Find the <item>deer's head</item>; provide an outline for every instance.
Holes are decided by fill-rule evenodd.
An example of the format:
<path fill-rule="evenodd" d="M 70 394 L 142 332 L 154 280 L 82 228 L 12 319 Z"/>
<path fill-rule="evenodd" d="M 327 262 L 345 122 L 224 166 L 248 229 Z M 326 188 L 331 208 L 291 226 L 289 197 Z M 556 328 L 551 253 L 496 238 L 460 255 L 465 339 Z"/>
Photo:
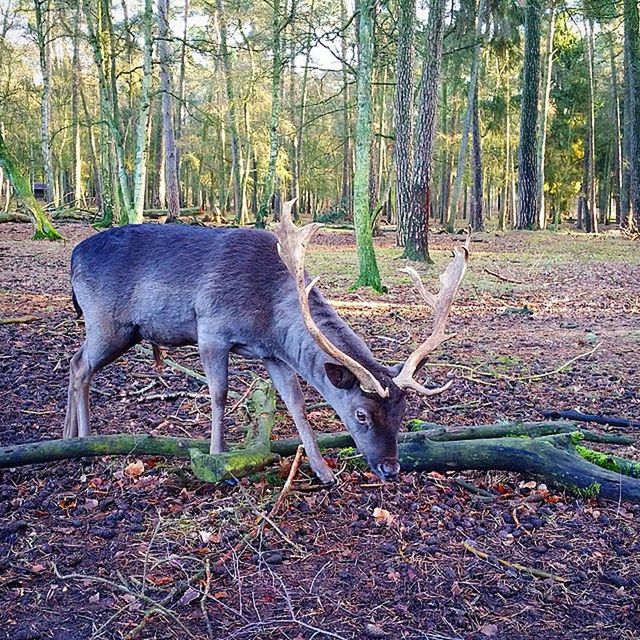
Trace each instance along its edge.
<path fill-rule="evenodd" d="M 304 259 L 308 244 L 322 224 L 314 223 L 298 228 L 292 222 L 291 213 L 294 201 L 284 203 L 280 222 L 274 230 L 277 237 L 280 257 L 294 278 L 305 326 L 320 347 L 330 358 L 325 365 L 325 373 L 332 388 L 332 405 L 351 434 L 358 449 L 366 459 L 372 470 L 383 479 L 394 478 L 399 472 L 397 436 L 406 412 L 406 393 L 410 390 L 424 396 L 433 396 L 450 388 L 451 381 L 439 388 L 427 388 L 415 380 L 415 375 L 425 363 L 428 355 L 441 344 L 456 334 L 446 334 L 446 324 L 455 294 L 464 276 L 469 256 L 469 238 L 461 248 L 454 249 L 454 257 L 440 277 L 441 286 L 438 294 L 434 295 L 427 291 L 418 273 L 410 267 L 403 269 L 412 279 L 419 293 L 434 314 L 432 333 L 409 357 L 403 364 L 389 367 L 376 363 L 369 368 L 340 349 L 319 329 L 312 316 L 309 304 L 309 294 L 317 282 L 316 278 L 307 283 L 305 278 Z"/>

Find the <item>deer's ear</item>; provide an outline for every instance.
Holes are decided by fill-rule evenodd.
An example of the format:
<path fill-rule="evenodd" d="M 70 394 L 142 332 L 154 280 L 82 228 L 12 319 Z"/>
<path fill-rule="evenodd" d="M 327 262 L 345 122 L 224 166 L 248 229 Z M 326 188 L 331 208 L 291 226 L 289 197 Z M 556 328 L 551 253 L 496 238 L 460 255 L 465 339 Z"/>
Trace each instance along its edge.
<path fill-rule="evenodd" d="M 336 387 L 342 389 L 348 389 L 353 387 L 356 383 L 356 378 L 353 373 L 344 366 L 327 362 L 329 363 L 325 363 L 325 371 L 331 383 Z"/>
<path fill-rule="evenodd" d="M 390 373 L 391 377 L 394 377 L 398 375 L 401 371 L 404 365 L 404 363 L 398 363 L 387 367 Z"/>

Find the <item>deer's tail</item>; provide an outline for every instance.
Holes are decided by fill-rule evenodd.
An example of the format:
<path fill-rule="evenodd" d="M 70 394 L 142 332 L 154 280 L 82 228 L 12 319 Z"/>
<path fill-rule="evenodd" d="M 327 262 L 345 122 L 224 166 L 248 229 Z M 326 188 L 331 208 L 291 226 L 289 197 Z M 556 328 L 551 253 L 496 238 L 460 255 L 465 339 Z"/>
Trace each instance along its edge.
<path fill-rule="evenodd" d="M 77 314 L 78 319 L 82 317 L 83 313 L 82 309 L 79 304 L 76 297 L 75 293 L 76 292 L 72 290 L 72 300 L 74 308 Z"/>

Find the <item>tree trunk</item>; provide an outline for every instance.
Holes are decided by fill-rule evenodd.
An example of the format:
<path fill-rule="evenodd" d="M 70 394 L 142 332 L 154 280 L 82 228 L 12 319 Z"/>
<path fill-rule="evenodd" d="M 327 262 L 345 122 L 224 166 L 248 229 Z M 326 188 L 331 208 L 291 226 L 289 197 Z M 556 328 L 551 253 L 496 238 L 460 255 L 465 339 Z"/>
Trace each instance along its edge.
<path fill-rule="evenodd" d="M 525 13 L 525 33 L 522 81 L 522 101 L 521 110 L 518 179 L 518 207 L 515 227 L 519 229 L 534 229 L 538 219 L 537 211 L 538 179 L 536 157 L 536 135 L 538 108 L 538 90 L 540 78 L 540 17 L 541 9 L 540 0 L 526 0 Z"/>
<path fill-rule="evenodd" d="M 396 70 L 396 87 L 394 111 L 395 139 L 395 148 L 394 155 L 396 178 L 396 205 L 397 225 L 396 242 L 397 246 L 406 246 L 407 225 L 411 209 L 411 202 L 413 167 L 412 157 L 413 151 L 413 96 L 414 92 L 413 75 L 414 26 L 415 16 L 415 0 L 399 0 L 398 36 Z"/>
<path fill-rule="evenodd" d="M 152 65 L 153 33 L 153 5 L 152 0 L 145 0 L 143 17 L 144 43 L 143 74 L 138 113 L 138 119 L 136 133 L 136 146 L 134 172 L 134 206 L 132 211 L 133 215 L 129 220 L 130 223 L 143 223 L 143 213 L 145 201 L 148 146 L 148 136 L 149 118 L 151 106 L 151 91 L 153 74 Z"/>
<path fill-rule="evenodd" d="M 226 96 L 227 100 L 226 121 L 230 136 L 231 165 L 234 199 L 235 219 L 237 224 L 244 224 L 247 218 L 246 200 L 242 184 L 244 176 L 244 161 L 239 136 L 239 118 L 233 76 L 233 68 L 227 42 L 227 24 L 222 0 L 216 0 L 216 8 L 220 41 L 220 52 L 223 64 Z"/>
<path fill-rule="evenodd" d="M 353 288 L 370 287 L 377 291 L 383 290 L 373 245 L 370 203 L 371 152 L 372 130 L 372 88 L 371 84 L 374 46 L 374 24 L 375 0 L 359 0 L 357 95 L 357 114 L 355 136 L 354 207 L 354 219 L 359 267 L 359 274 Z"/>
<path fill-rule="evenodd" d="M 428 231 L 431 202 L 431 173 L 436 127 L 438 88 L 442 58 L 445 5 L 445 0 L 432 0 L 427 27 L 427 45 L 419 90 L 417 117 L 415 132 L 411 199 L 403 257 L 413 260 L 431 263 L 428 247 Z M 482 7 L 485 0 L 481 0 Z"/>
<path fill-rule="evenodd" d="M 173 99 L 171 90 L 169 38 L 169 0 L 159 0 L 157 17 L 158 25 L 158 53 L 160 64 L 160 80 L 162 96 L 162 124 L 165 153 L 164 159 L 165 165 L 165 177 L 168 215 L 166 221 L 168 223 L 176 222 L 179 218 L 180 202 L 180 191 L 178 179 L 177 153 L 176 149 L 173 116 Z"/>
<path fill-rule="evenodd" d="M 537 152 L 538 186 L 538 229 L 546 229 L 547 213 L 545 207 L 544 185 L 545 177 L 545 159 L 547 128 L 552 72 L 553 58 L 554 52 L 553 45 L 555 29 L 556 9 L 553 3 L 550 8 L 548 28 L 545 55 L 545 64 L 543 84 L 542 108 L 538 139 Z"/>
<path fill-rule="evenodd" d="M 276 182 L 276 168 L 280 145 L 280 125 L 282 70 L 283 65 L 282 56 L 280 0 L 274 0 L 273 4 L 272 25 L 272 51 L 273 57 L 271 98 L 270 134 L 269 159 L 267 173 L 265 180 L 261 203 L 256 218 L 256 227 L 265 229 L 268 216 L 271 211 Z"/>
<path fill-rule="evenodd" d="M 588 107 L 587 122 L 588 132 L 587 139 L 589 147 L 587 182 L 587 189 L 586 194 L 588 201 L 588 208 L 585 227 L 587 232 L 592 233 L 598 233 L 598 222 L 596 213 L 595 160 L 595 83 L 594 79 L 593 24 L 590 20 L 586 26 L 586 58 L 588 78 Z"/>
<path fill-rule="evenodd" d="M 622 183 L 621 184 L 622 166 L 621 129 L 617 70 L 615 60 L 615 54 L 613 44 L 613 37 L 611 33 L 608 34 L 608 44 L 610 59 L 611 87 L 611 114 L 613 125 L 612 154 L 613 165 L 612 188 L 612 194 L 615 204 L 615 219 L 617 224 L 621 224 L 621 197 Z"/>
<path fill-rule="evenodd" d="M 475 39 L 476 43 L 473 48 L 472 65 L 468 90 L 466 110 L 463 125 L 454 185 L 446 229 L 451 233 L 455 231 L 455 221 L 462 189 L 462 183 L 465 172 L 468 142 L 471 125 L 474 99 L 479 72 L 482 33 L 485 17 L 485 0 L 480 0 L 475 25 Z"/>
<path fill-rule="evenodd" d="M 71 107 L 73 150 L 74 200 L 74 206 L 81 206 L 84 202 L 84 190 L 82 180 L 82 153 L 81 138 L 80 115 L 80 77 L 81 73 L 80 64 L 80 23 L 81 7 L 79 2 L 76 10 L 75 15 L 72 39 L 73 53 L 72 66 L 72 86 Z"/>
<path fill-rule="evenodd" d="M 629 178 L 629 212 L 626 218 L 626 226 L 630 229 L 640 229 L 640 40 L 638 7 L 635 0 L 624 0 L 624 41 L 625 83 L 625 134 L 627 141 L 625 150 L 628 154 L 624 161 L 628 164 Z"/>
<path fill-rule="evenodd" d="M 483 206 L 483 176 L 482 157 L 481 138 L 478 97 L 478 86 L 476 83 L 476 90 L 473 105 L 472 128 L 472 159 L 473 181 L 473 189 L 471 207 L 471 228 L 475 231 L 481 231 L 484 229 Z"/>
<path fill-rule="evenodd" d="M 51 136 L 51 72 L 50 49 L 50 0 L 34 0 L 36 24 L 36 35 L 38 47 L 40 64 L 40 70 L 42 77 L 42 91 L 40 103 L 41 119 L 41 145 L 43 160 L 43 180 L 45 187 L 45 199 L 48 205 L 52 203 L 57 207 L 58 203 L 54 196 L 54 181 Z"/>
<path fill-rule="evenodd" d="M 346 61 L 348 56 L 347 27 L 347 15 L 346 0 L 341 0 L 341 22 L 343 31 L 341 36 L 342 82 L 342 132 L 343 136 L 342 155 L 342 165 L 341 198 L 340 205 L 344 212 L 346 217 L 350 218 L 353 212 L 353 163 L 351 138 L 350 107 L 349 72 Z"/>
<path fill-rule="evenodd" d="M 32 217 L 34 228 L 34 234 L 33 239 L 38 240 L 42 239 L 55 240 L 63 239 L 62 237 L 52 224 L 43 209 L 33 195 L 29 182 L 26 178 L 20 174 L 5 144 L 1 130 L 0 132 L 0 169 L 2 169 L 10 182 L 14 192 L 17 198 L 22 201 Z"/>

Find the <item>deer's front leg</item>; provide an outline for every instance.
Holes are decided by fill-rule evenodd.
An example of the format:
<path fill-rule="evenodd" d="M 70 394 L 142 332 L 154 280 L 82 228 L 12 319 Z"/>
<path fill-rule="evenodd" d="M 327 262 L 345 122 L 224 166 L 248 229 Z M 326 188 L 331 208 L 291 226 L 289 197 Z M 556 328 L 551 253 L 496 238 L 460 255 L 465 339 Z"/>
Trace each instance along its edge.
<path fill-rule="evenodd" d="M 228 347 L 200 338 L 198 346 L 201 359 L 208 383 L 211 398 L 212 420 L 210 454 L 221 454 L 225 448 L 224 435 L 224 413 L 228 389 L 228 359 L 229 351 Z"/>
<path fill-rule="evenodd" d="M 325 484 L 334 484 L 336 480 L 334 475 L 324 459 L 318 447 L 314 433 L 307 419 L 304 399 L 296 373 L 286 364 L 280 360 L 264 358 L 263 362 L 278 392 L 292 416 L 303 443 L 312 469 L 320 481 Z"/>

